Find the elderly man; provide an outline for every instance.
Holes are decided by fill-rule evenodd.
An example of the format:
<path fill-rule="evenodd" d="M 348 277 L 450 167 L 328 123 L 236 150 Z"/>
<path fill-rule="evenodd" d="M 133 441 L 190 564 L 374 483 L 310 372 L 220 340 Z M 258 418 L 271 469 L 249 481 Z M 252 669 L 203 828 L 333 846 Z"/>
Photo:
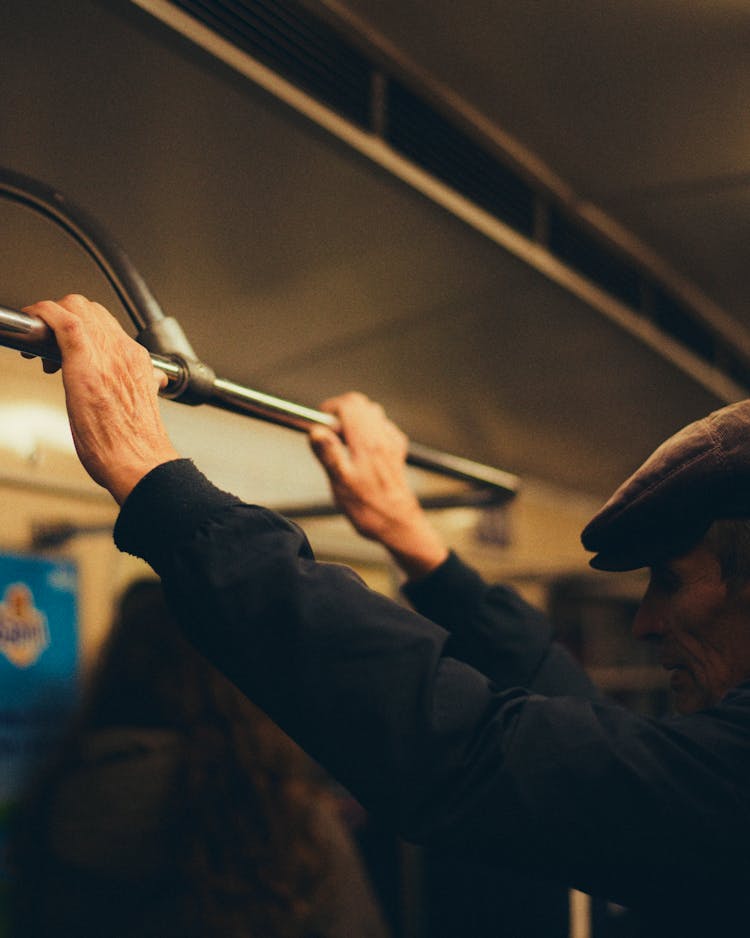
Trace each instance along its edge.
<path fill-rule="evenodd" d="M 651 567 L 650 583 L 633 626 L 636 637 L 658 641 L 662 665 L 669 670 L 677 711 L 687 714 L 718 703 L 728 690 L 750 677 L 750 520 L 723 520 L 745 511 L 750 516 L 750 433 L 745 448 L 734 454 L 735 460 L 748 456 L 747 470 L 732 464 L 732 452 L 725 454 L 723 437 L 729 432 L 728 446 L 744 445 L 750 417 L 750 404 L 725 410 L 720 418 L 691 425 L 665 443 L 615 494 L 583 532 L 584 545 L 597 552 L 590 565 L 598 569 L 616 572 Z M 322 407 L 337 416 L 345 429 L 348 447 L 326 427 L 316 427 L 311 433 L 311 444 L 328 474 L 335 499 L 363 537 L 382 542 L 408 578 L 406 592 L 418 604 L 433 586 L 429 577 L 445 579 L 450 554 L 407 486 L 403 470 L 407 440 L 378 407 L 356 393 L 327 401 Z"/>
<path fill-rule="evenodd" d="M 371 808 L 399 825 L 405 836 L 607 897 L 638 911 L 644 935 L 727 935 L 747 932 L 748 846 L 750 842 L 750 594 L 743 518 L 750 516 L 750 403 L 725 408 L 668 440 L 614 496 L 583 533 L 595 566 L 610 570 L 649 565 L 653 575 L 635 625 L 637 634 L 659 641 L 681 714 L 666 720 L 646 719 L 596 697 L 551 639 L 548 624 L 508 590 L 487 587 L 444 548 L 425 523 L 400 477 L 401 436 L 367 400 L 347 397 L 330 405 L 343 419 L 347 450 L 323 430 L 312 436 L 339 500 L 362 532 L 383 542 L 416 582 L 410 590 L 424 617 L 371 592 L 345 567 L 316 563 L 301 531 L 283 518 L 219 491 L 172 448 L 156 404 L 158 381 L 146 355 L 103 309 L 77 296 L 28 307 L 54 330 L 63 355 L 63 376 L 74 439 L 84 467 L 122 506 L 114 534 L 119 547 L 145 558 L 159 575 L 187 634 L 212 661 Z M 543 696 L 547 681 L 557 695 L 562 671 L 580 686 L 569 696 Z M 523 674 L 538 682 L 540 694 L 524 689 Z M 372 433 L 359 434 L 360 421 L 370 421 Z"/>

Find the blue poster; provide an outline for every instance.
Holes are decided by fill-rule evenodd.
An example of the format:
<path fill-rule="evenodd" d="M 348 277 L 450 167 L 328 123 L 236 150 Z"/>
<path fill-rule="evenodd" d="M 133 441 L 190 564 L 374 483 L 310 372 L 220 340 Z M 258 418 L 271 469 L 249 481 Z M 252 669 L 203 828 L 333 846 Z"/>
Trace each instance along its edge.
<path fill-rule="evenodd" d="M 32 772 L 54 750 L 66 727 L 77 699 L 78 677 L 77 569 L 74 563 L 27 556 L 0 554 L 0 858 L 0 882 L 8 881 L 5 858 L 7 818 Z"/>

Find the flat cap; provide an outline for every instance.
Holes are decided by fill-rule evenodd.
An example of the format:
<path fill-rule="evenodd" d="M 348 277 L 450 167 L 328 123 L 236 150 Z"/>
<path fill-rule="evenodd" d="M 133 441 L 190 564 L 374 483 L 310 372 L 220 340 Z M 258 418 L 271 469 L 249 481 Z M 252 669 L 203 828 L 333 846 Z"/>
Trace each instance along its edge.
<path fill-rule="evenodd" d="M 750 518 L 750 399 L 720 409 L 685 427 L 668 439 L 623 483 L 583 530 L 581 537 L 584 547 L 596 554 L 589 562 L 596 569 L 616 571 L 637 569 L 684 554 L 699 542 L 714 520 Z"/>

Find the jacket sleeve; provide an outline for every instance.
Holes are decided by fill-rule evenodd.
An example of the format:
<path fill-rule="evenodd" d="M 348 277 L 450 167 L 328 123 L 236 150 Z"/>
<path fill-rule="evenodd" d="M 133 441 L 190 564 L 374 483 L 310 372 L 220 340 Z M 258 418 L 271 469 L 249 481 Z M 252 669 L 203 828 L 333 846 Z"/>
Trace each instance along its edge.
<path fill-rule="evenodd" d="M 554 641 L 549 621 L 541 612 L 527 603 L 512 589 L 499 585 L 490 586 L 452 551 L 444 563 L 422 579 L 405 584 L 403 592 L 418 612 L 451 632 L 445 649 L 452 656 L 473 666 L 501 686 L 520 686 L 549 696 L 564 695 L 597 696 L 598 692 L 586 673 L 563 646 Z"/>
<path fill-rule="evenodd" d="M 146 559 L 160 575 L 173 608 L 194 644 L 371 810 L 390 820 L 410 839 L 451 847 L 487 861 L 513 865 L 518 871 L 545 875 L 627 904 L 725 880 L 743 868 L 749 827 L 746 782 L 750 768 L 750 746 L 746 702 L 721 711 L 663 723 L 641 717 L 606 702 L 576 697 L 546 697 L 493 683 L 483 674 L 449 655 L 449 633 L 437 624 L 373 592 L 344 566 L 316 562 L 300 529 L 272 512 L 245 504 L 215 489 L 191 466 L 180 460 L 157 468 L 138 484 L 120 513 L 115 533 L 118 546 Z"/>

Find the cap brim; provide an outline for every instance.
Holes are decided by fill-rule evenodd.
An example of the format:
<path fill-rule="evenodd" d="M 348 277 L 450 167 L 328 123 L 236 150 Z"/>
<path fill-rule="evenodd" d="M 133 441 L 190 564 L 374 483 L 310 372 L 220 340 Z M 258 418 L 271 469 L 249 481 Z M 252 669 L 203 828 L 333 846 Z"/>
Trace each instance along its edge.
<path fill-rule="evenodd" d="M 618 556 L 610 554 L 600 553 L 592 557 L 589 561 L 590 566 L 597 570 L 609 572 L 624 572 L 631 571 L 651 566 L 654 561 L 653 559 L 637 559 L 633 557 Z"/>
<path fill-rule="evenodd" d="M 629 543 L 608 550 L 602 549 L 589 560 L 590 566 L 594 569 L 611 572 L 625 572 L 653 566 L 684 555 L 694 548 L 703 539 L 712 521 L 703 520 L 690 529 L 672 533 L 670 538 L 661 538 L 643 532 L 636 545 L 629 538 Z"/>

